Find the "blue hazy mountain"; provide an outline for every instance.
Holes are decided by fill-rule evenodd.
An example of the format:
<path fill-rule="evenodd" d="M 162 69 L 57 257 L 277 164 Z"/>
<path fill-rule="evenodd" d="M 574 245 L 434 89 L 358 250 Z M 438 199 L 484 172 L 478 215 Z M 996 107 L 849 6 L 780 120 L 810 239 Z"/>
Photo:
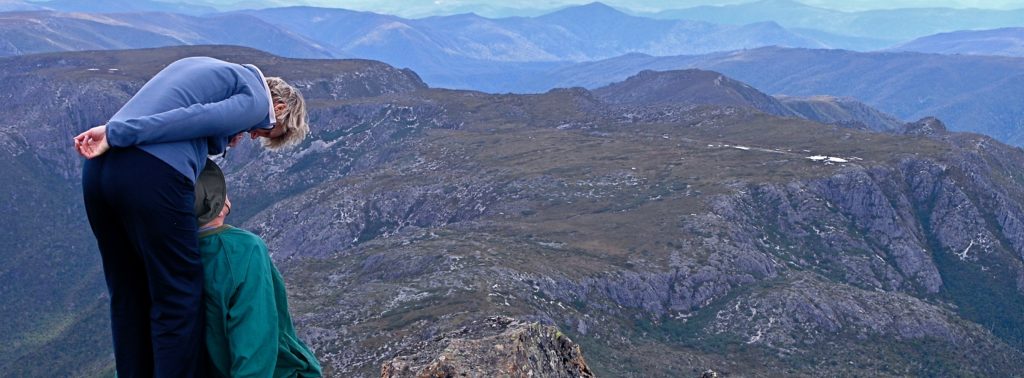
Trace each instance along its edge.
<path fill-rule="evenodd" d="M 415 69 L 432 86 L 468 88 L 484 82 L 487 90 L 497 90 L 507 85 L 509 73 L 525 79 L 547 70 L 571 63 L 609 58 L 635 52 L 656 55 L 697 54 L 769 46 L 827 48 L 843 36 L 817 34 L 830 43 L 820 41 L 807 32 L 794 33 L 773 22 L 762 22 L 743 25 L 720 25 L 698 21 L 652 19 L 630 15 L 601 3 L 564 8 L 538 17 L 486 18 L 472 13 L 416 19 L 333 8 L 291 7 L 189 16 L 164 12 L 112 13 L 6 13 L 0 17 L 0 45 L 4 56 L 52 51 L 137 48 L 189 44 L 232 44 L 252 47 L 284 56 L 306 58 L 333 57 L 355 57 L 378 60 L 397 66 Z M 104 11 L 116 6 L 116 2 L 91 3 L 57 0 L 46 4 L 56 8 Z M 125 10 L 156 7 L 164 3 L 149 2 L 123 6 Z"/>
<path fill-rule="evenodd" d="M 150 0 L 51 0 L 34 2 L 36 4 L 54 10 L 72 12 L 109 13 L 138 12 L 168 12 L 197 15 L 217 12 L 216 8 L 192 3 L 156 1 Z"/>
<path fill-rule="evenodd" d="M 47 8 L 43 6 L 36 3 L 32 3 L 20 0 L 0 0 L 0 12 L 21 11 L 46 10 Z"/>
<path fill-rule="evenodd" d="M 634 52 L 656 55 L 696 54 L 773 45 L 799 47 L 827 47 L 822 42 L 787 30 L 775 23 L 765 22 L 743 25 L 718 25 L 699 21 L 659 20 L 629 15 L 599 2 L 586 5 L 567 8 L 538 17 L 518 17 L 490 19 L 472 13 L 414 19 L 349 10 L 305 7 L 276 8 L 245 12 L 320 42 L 337 54 L 384 61 L 392 65 L 413 68 L 434 86 L 468 88 L 461 72 L 474 76 L 479 84 L 485 79 L 498 80 L 511 63 L 529 62 L 529 66 L 547 68 L 565 63 L 608 58 Z"/>
<path fill-rule="evenodd" d="M 704 22 L 661 20 L 632 16 L 600 3 L 586 5 L 572 7 L 538 17 L 519 17 L 491 19 L 471 14 L 409 19 L 372 13 L 335 9 L 304 7 L 274 8 L 247 12 L 268 21 L 281 24 L 296 32 L 325 43 L 343 52 L 400 65 L 402 61 L 418 62 L 423 58 L 436 60 L 450 57 L 500 61 L 579 61 L 608 58 L 631 52 L 639 52 L 657 55 L 702 53 L 773 45 L 797 47 L 824 47 L 823 43 L 790 32 L 771 22 L 734 26 L 722 26 Z"/>
<path fill-rule="evenodd" d="M 833 49 L 841 49 L 857 51 L 873 51 L 889 47 L 898 42 L 898 40 L 869 37 L 853 36 L 824 31 L 817 29 L 792 27 L 786 29 L 799 35 L 818 41 Z"/>
<path fill-rule="evenodd" d="M 917 8 L 874 10 L 857 12 L 846 12 L 810 6 L 791 0 L 764 0 L 745 4 L 718 6 L 703 6 L 658 12 L 654 17 L 673 19 L 688 19 L 725 24 L 743 24 L 765 21 L 774 21 L 787 28 L 815 29 L 837 34 L 871 38 L 898 42 L 937 33 L 969 29 L 986 29 L 1017 26 L 1024 26 L 1024 9 L 1005 10 L 935 8 Z"/>
<path fill-rule="evenodd" d="M 716 71 L 749 84 L 768 94 L 798 96 L 830 95 L 854 98 L 880 110 L 904 120 L 918 119 L 927 116 L 938 116 L 953 130 L 979 132 L 1014 145 L 1024 145 L 1024 113 L 1021 106 L 1024 101 L 1024 59 L 1008 57 L 883 52 L 869 53 L 835 50 L 761 48 L 750 50 L 692 56 L 657 57 L 640 54 L 631 54 L 611 59 L 559 68 L 517 88 L 505 88 L 510 91 L 543 91 L 549 88 L 578 86 L 595 88 L 623 80 L 643 70 L 669 70 L 695 68 Z"/>
<path fill-rule="evenodd" d="M 916 39 L 912 41 L 892 48 L 891 51 L 910 51 L 945 54 L 992 55 L 998 55 L 1024 57 L 1024 28 L 1004 28 L 988 30 L 966 31 L 959 31 L 928 36 Z"/>
<path fill-rule="evenodd" d="M 0 13 L 0 56 L 20 55 L 44 52 L 141 48 L 180 45 L 207 44 L 228 44 L 248 46 L 286 56 L 309 58 L 325 58 L 333 55 L 310 39 L 250 16 L 239 14 L 220 14 L 207 17 L 200 17 L 171 13 L 113 13 L 109 14 L 38 11 L 34 12 L 12 12 Z"/>

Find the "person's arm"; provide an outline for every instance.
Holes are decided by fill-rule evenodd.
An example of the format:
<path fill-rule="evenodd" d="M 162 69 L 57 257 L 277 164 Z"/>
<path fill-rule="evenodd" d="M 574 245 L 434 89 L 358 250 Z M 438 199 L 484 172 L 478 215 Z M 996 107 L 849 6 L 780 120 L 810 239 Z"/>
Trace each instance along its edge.
<path fill-rule="evenodd" d="M 181 141 L 209 137 L 228 137 L 249 129 L 267 117 L 267 106 L 259 106 L 266 103 L 254 99 L 253 90 L 264 90 L 261 88 L 248 88 L 250 89 L 218 102 L 193 104 L 191 106 L 178 108 L 156 114 L 123 120 L 113 120 L 107 123 L 106 138 L 110 146 L 120 147 Z"/>
<path fill-rule="evenodd" d="M 266 249 L 261 243 L 252 247 L 247 267 L 244 268 L 244 278 L 237 287 L 229 303 L 226 328 L 231 357 L 231 377 L 271 377 L 275 369 L 279 339 L 278 319 L 272 281 L 271 265 Z"/>

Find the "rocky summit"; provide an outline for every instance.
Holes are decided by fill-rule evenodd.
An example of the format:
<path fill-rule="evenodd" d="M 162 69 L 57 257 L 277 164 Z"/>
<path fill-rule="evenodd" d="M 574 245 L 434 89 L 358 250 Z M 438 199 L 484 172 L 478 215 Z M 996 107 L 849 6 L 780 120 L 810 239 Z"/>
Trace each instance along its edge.
<path fill-rule="evenodd" d="M 503 376 L 526 377 L 577 378 L 595 377 L 586 363 L 578 346 L 554 327 L 541 325 L 537 323 L 523 324 L 511 318 L 492 317 L 474 327 L 463 327 L 452 335 L 440 335 L 423 346 L 425 350 L 434 349 L 449 336 L 458 337 L 447 341 L 448 345 L 435 359 L 425 358 L 423 350 L 413 356 L 401 356 L 383 365 L 381 372 L 381 378 L 422 377 L 496 377 Z M 467 340 L 467 334 L 483 333 L 492 335 Z"/>
<path fill-rule="evenodd" d="M 80 162 L 70 147 L 70 136 L 106 119 L 159 67 L 177 58 L 199 54 L 252 63 L 301 86 L 311 107 L 312 135 L 297 149 L 280 153 L 264 152 L 250 141 L 218 160 L 228 173 L 234 213 L 228 222 L 261 234 L 287 282 L 296 330 L 315 352 L 329 376 L 355 377 L 447 374 L 533 376 L 905 376 L 1016 376 L 1024 373 L 1024 201 L 1024 152 L 986 137 L 945 131 L 940 120 L 930 118 L 883 133 L 770 114 L 747 105 L 605 101 L 625 95 L 574 88 L 527 96 L 427 88 L 415 73 L 366 60 L 287 60 L 253 50 L 223 47 L 192 47 L 137 51 L 65 53 L 2 59 L 0 81 L 7 89 L 0 152 L 5 160 L 0 193 L 6 213 L 21 221 L 1 234 L 6 244 L 0 274 L 5 301 L 0 366 L 27 375 L 103 375 L 112 368 L 101 270 L 77 191 Z"/>

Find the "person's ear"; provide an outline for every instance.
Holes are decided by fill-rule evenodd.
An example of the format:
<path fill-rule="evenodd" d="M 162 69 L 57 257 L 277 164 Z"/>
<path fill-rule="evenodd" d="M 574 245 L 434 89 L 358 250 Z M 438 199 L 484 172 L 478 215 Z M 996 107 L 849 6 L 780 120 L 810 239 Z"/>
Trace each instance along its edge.
<path fill-rule="evenodd" d="M 228 211 L 228 206 L 222 203 L 215 203 L 214 206 L 220 205 L 221 209 L 218 215 L 218 217 L 222 217 L 226 216 L 226 215 L 229 210 Z"/>
<path fill-rule="evenodd" d="M 278 103 L 274 105 L 275 114 L 276 113 L 280 113 L 286 110 L 287 109 L 287 105 L 283 103 Z"/>

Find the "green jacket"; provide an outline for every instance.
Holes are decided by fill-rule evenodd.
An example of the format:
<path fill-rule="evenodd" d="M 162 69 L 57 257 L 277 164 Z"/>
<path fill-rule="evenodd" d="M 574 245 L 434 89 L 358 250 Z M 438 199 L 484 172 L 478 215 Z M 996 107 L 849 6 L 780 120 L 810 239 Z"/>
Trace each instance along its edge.
<path fill-rule="evenodd" d="M 225 225 L 199 234 L 199 244 L 204 270 L 204 295 L 206 319 L 206 343 L 211 360 L 213 373 L 217 376 L 231 377 L 322 377 L 320 365 L 311 351 L 295 334 L 289 313 L 283 278 L 271 262 L 264 242 L 256 235 L 244 230 Z"/>

